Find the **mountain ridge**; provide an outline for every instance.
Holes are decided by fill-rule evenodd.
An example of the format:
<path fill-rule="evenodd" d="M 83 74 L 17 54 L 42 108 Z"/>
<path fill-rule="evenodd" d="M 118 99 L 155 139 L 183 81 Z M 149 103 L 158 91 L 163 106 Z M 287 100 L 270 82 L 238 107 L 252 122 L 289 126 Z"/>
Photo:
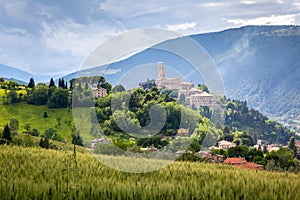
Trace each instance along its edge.
<path fill-rule="evenodd" d="M 0 64 L 0 68 L 1 74 L 0 72 L 0 77 L 2 77 L 9 80 L 16 80 L 22 82 L 28 82 L 28 81 L 31 77 L 35 77 L 34 75 L 24 70 L 19 69 L 11 66 L 3 65 L 5 64 Z"/>
<path fill-rule="evenodd" d="M 257 109 L 266 114 L 272 118 L 276 118 L 284 123 L 294 124 L 296 128 L 300 121 L 300 105 L 298 101 L 300 95 L 298 91 L 300 72 L 299 70 L 300 64 L 298 57 L 300 50 L 300 26 L 246 26 L 239 28 L 229 29 L 218 32 L 191 35 L 162 42 L 166 45 L 172 45 L 176 41 L 189 37 L 193 39 L 203 47 L 215 63 L 220 73 L 224 83 L 227 97 L 235 99 L 246 100 L 249 106 Z M 124 74 L 132 68 L 147 63 L 154 63 L 160 61 L 164 62 L 166 65 L 174 67 L 180 74 L 188 74 L 191 67 L 188 62 L 181 58 L 176 57 L 170 53 L 158 50 L 153 48 L 149 48 L 126 59 L 104 66 L 97 67 L 87 70 L 82 74 L 78 73 L 79 76 L 89 76 L 89 74 L 95 75 L 108 66 L 112 70 L 120 70 L 116 74 L 105 75 L 109 81 L 115 84 Z M 76 72 L 66 77 L 67 80 L 76 77 Z M 204 80 L 193 80 L 191 76 L 189 80 L 197 83 Z"/>

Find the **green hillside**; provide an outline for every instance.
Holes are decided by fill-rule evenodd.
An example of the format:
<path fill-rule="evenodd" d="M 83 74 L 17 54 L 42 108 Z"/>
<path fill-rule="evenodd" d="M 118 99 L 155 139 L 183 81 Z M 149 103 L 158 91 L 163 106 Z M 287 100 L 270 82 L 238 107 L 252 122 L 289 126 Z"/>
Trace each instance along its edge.
<path fill-rule="evenodd" d="M 7 124 L 9 124 L 11 118 L 16 118 L 19 122 L 19 128 L 18 132 L 22 132 L 26 131 L 25 126 L 26 124 L 30 124 L 30 130 L 37 129 L 41 135 L 49 128 L 55 129 L 59 135 L 68 140 L 71 140 L 71 135 L 73 131 L 74 123 L 73 119 L 72 110 L 69 108 L 49 109 L 46 105 L 42 105 L 38 106 L 28 104 L 24 102 L 6 105 L 2 105 L 3 98 L 2 98 L 5 93 L 4 89 L 0 89 L 0 131 Z M 80 126 L 83 127 L 82 134 L 86 137 L 84 138 L 89 138 L 89 134 L 84 135 L 90 127 Z M 86 122 L 89 120 L 89 116 L 84 116 L 83 119 L 86 119 Z M 47 112 L 48 117 L 44 119 L 44 112 Z M 88 125 L 89 123 L 83 123 Z M 18 91 L 19 93 L 23 91 Z"/>
<path fill-rule="evenodd" d="M 65 109 L 48 109 L 47 106 L 41 106 L 29 105 L 25 103 L 19 103 L 17 104 L 12 104 L 1 107 L 0 118 L 0 127 L 4 127 L 10 120 L 10 118 L 15 118 L 19 120 L 20 126 L 20 132 L 25 131 L 25 124 L 29 123 L 32 129 L 37 129 L 42 134 L 46 129 L 51 128 L 55 128 L 59 134 L 61 134 L 64 138 L 69 136 L 72 131 L 72 112 Z M 44 112 L 47 112 L 49 117 L 47 118 L 43 118 Z M 61 122 L 59 126 L 59 118 Z"/>
<path fill-rule="evenodd" d="M 38 148 L 25 148 L 14 146 L 0 146 L 0 189 L 1 199 L 116 199 L 262 199 L 300 199 L 300 174 L 259 171 L 235 168 L 228 166 L 202 163 L 180 162 L 176 162 L 169 166 L 161 170 L 143 174 L 132 174 L 120 172 L 105 166 L 88 154 L 77 153 L 76 159 L 71 151 L 62 151 L 46 150 Z M 125 162 L 126 158 L 111 157 L 111 159 L 124 159 Z M 128 165 L 131 162 L 127 159 Z"/>

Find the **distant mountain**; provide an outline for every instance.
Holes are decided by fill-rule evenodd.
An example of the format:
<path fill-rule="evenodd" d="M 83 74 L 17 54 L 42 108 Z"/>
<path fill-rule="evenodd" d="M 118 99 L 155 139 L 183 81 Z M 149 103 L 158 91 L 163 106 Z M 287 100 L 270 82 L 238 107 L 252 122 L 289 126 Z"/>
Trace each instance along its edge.
<path fill-rule="evenodd" d="M 2 77 L 6 79 L 13 79 L 18 82 L 21 81 L 25 82 L 27 83 L 31 77 L 34 77 L 34 75 L 25 71 L 12 67 L 1 64 L 0 65 L 0 77 Z"/>
<path fill-rule="evenodd" d="M 16 82 L 22 85 L 24 85 L 29 84 L 27 82 L 16 79 L 12 78 L 4 78 L 5 80 L 12 81 Z"/>
<path fill-rule="evenodd" d="M 202 34 L 187 36 L 192 38 L 204 47 L 204 48 L 216 64 L 220 72 L 223 79 L 227 97 L 237 99 L 246 100 L 249 106 L 257 109 L 271 117 L 284 120 L 295 127 L 300 125 L 300 94 L 299 90 L 300 86 L 300 26 L 247 26 L 242 28 L 231 29 L 219 32 Z M 134 67 L 147 63 L 154 63 L 161 61 L 167 65 L 173 67 L 181 74 L 189 74 L 191 67 L 189 63 L 183 59 L 171 53 L 160 50 L 150 48 L 127 59 L 109 65 L 109 70 L 115 73 L 106 73 L 106 78 L 114 84 L 127 72 Z M 103 69 L 107 66 L 102 66 L 87 70 L 65 76 L 67 80 L 79 76 L 102 75 Z M 185 38 L 180 38 L 162 42 L 166 45 L 173 45 Z M 188 80 L 198 83 L 201 79 L 190 76 Z"/>

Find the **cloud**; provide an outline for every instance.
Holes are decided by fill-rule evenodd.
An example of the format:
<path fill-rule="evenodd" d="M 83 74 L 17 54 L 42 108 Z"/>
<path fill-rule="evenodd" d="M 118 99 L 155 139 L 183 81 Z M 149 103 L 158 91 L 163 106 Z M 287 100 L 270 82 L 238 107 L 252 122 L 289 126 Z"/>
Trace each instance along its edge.
<path fill-rule="evenodd" d="M 173 31 L 185 30 L 190 29 L 194 29 L 197 25 L 197 23 L 193 22 L 191 23 L 186 23 L 171 25 L 167 25 L 167 29 Z"/>
<path fill-rule="evenodd" d="M 233 24 L 238 25 L 244 26 L 247 25 L 282 25 L 289 24 L 293 25 L 296 24 L 296 18 L 297 14 L 290 14 L 288 15 L 273 15 L 266 17 L 261 17 L 250 19 L 227 19 L 226 21 Z"/>
<path fill-rule="evenodd" d="M 299 9 L 300 5 L 299 0 L 236 0 L 218 1 L 204 0 L 200 2 L 196 0 L 187 1 L 183 3 L 182 0 L 165 1 L 157 0 L 141 0 L 137 3 L 127 0 L 122 1 L 116 0 L 66 0 L 62 1 L 44 0 L 0 0 L 0 63 L 17 67 L 32 72 L 42 74 L 61 74 L 76 71 L 80 65 L 91 51 L 107 39 L 120 32 L 136 28 L 155 27 L 165 28 L 186 35 L 226 29 L 244 25 L 281 24 L 295 24 L 300 23 Z"/>
<path fill-rule="evenodd" d="M 258 1 L 248 0 L 246 0 L 244 1 L 239 2 L 242 4 L 250 5 L 258 3 Z"/>
<path fill-rule="evenodd" d="M 228 6 L 231 4 L 228 2 L 209 2 L 205 3 L 202 3 L 198 6 L 205 7 L 219 7 Z"/>
<path fill-rule="evenodd" d="M 293 6 L 294 6 L 300 9 L 300 0 L 299 2 L 295 1 L 294 3 L 293 1 Z"/>

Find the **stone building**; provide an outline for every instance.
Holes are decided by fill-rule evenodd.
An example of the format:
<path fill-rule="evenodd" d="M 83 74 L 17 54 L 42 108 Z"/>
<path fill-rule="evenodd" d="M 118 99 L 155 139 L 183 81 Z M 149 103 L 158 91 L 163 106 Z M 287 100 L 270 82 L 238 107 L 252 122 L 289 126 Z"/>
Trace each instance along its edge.
<path fill-rule="evenodd" d="M 165 73 L 164 70 L 164 66 L 162 62 L 158 62 L 158 79 L 155 80 L 156 87 L 159 89 L 168 88 L 166 89 L 176 90 L 178 94 L 178 100 L 182 97 L 184 97 L 185 101 L 189 106 L 193 106 L 197 108 L 201 106 L 207 106 L 216 109 L 218 108 L 217 104 L 218 96 L 210 94 L 199 89 L 195 87 L 193 82 L 183 82 L 178 78 L 167 78 Z"/>
<path fill-rule="evenodd" d="M 92 94 L 93 98 L 101 98 L 106 96 L 107 94 L 107 89 L 101 88 L 102 87 L 98 88 L 92 88 Z"/>
<path fill-rule="evenodd" d="M 158 79 L 155 80 L 156 87 L 159 89 L 161 89 L 165 88 L 178 90 L 179 89 L 179 85 L 181 82 L 182 81 L 178 78 L 166 78 L 165 72 L 164 71 L 164 67 L 162 62 L 159 62 L 158 65 Z"/>

